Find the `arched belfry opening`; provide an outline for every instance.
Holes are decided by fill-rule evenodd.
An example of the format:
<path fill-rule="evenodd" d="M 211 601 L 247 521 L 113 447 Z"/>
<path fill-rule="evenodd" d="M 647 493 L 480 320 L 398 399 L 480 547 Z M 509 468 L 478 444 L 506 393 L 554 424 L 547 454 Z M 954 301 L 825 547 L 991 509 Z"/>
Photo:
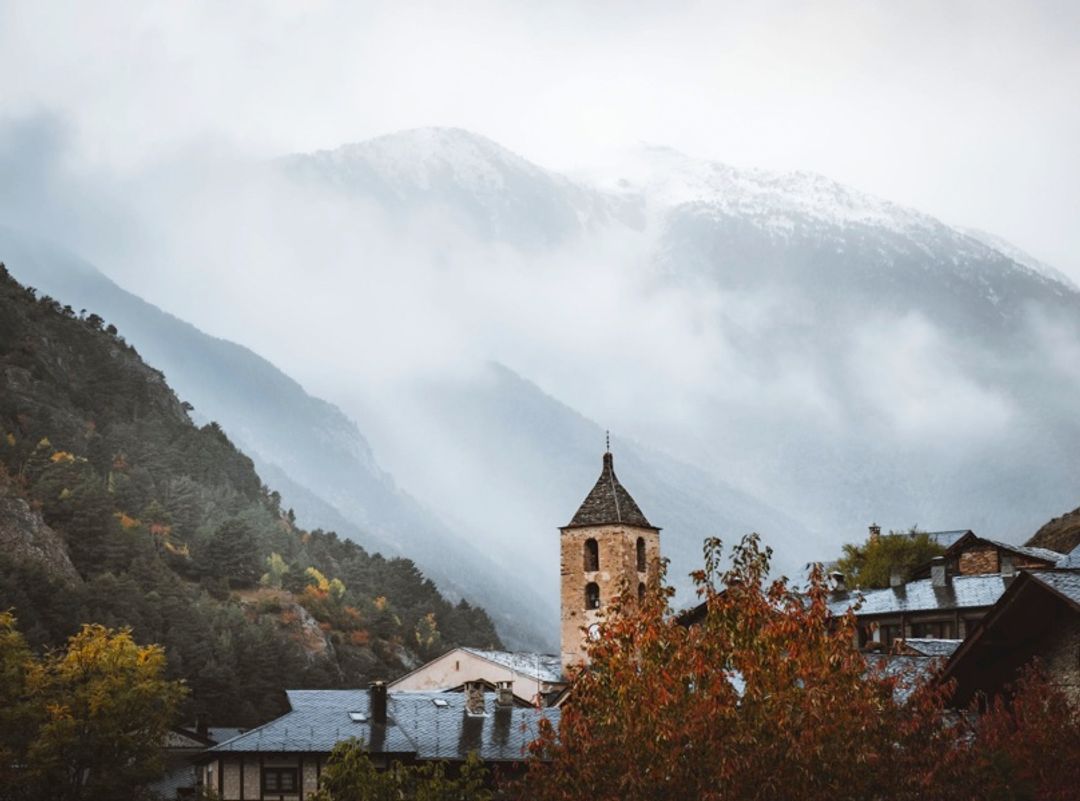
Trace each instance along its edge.
<path fill-rule="evenodd" d="M 589 582 L 585 588 L 585 610 L 598 610 L 600 607 L 600 590 L 599 585 L 595 582 Z"/>
<path fill-rule="evenodd" d="M 593 631 L 609 609 L 603 603 L 617 596 L 625 586 L 642 600 L 659 579 L 660 529 L 651 524 L 615 474 L 612 454 L 608 451 L 603 454 L 602 470 L 594 485 L 568 524 L 561 527 L 561 654 L 564 668 L 588 661 L 586 631 Z"/>
<path fill-rule="evenodd" d="M 584 572 L 595 572 L 599 570 L 599 546 L 597 540 L 593 538 L 588 538 L 584 544 Z"/>

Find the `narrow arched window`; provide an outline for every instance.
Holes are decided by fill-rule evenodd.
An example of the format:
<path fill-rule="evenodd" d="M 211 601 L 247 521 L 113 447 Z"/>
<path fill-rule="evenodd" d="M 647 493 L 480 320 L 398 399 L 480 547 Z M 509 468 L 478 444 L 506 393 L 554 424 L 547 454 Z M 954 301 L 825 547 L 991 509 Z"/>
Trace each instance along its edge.
<path fill-rule="evenodd" d="M 595 610 L 600 608 L 600 592 L 598 584 L 591 582 L 585 586 L 585 606 L 586 610 Z"/>
<path fill-rule="evenodd" d="M 597 540 L 590 538 L 584 542 L 584 570 L 587 572 L 594 572 L 599 570 L 599 552 Z"/>
<path fill-rule="evenodd" d="M 637 568 L 638 572 L 646 572 L 646 552 L 645 541 L 643 538 L 639 537 L 636 544 L 636 550 Z"/>
<path fill-rule="evenodd" d="M 646 592 L 646 584 L 642 582 L 638 584 L 638 598 L 639 602 L 644 601 Z"/>

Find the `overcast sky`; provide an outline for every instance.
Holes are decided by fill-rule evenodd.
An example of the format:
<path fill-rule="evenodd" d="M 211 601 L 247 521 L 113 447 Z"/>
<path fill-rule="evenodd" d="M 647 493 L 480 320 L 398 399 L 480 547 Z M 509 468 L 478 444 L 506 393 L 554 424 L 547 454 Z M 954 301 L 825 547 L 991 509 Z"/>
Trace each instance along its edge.
<path fill-rule="evenodd" d="M 406 3 L 310 2 L 0 2 L 0 114 L 9 118 L 46 113 L 65 121 L 75 146 L 71 157 L 96 169 L 128 171 L 193 148 L 235 148 L 257 156 L 328 147 L 418 125 L 456 125 L 480 132 L 545 166 L 566 170 L 601 162 L 616 148 L 644 140 L 741 166 L 812 170 L 940 216 L 951 223 L 988 229 L 1080 279 L 1080 2 L 1057 2 L 677 2 Z"/>

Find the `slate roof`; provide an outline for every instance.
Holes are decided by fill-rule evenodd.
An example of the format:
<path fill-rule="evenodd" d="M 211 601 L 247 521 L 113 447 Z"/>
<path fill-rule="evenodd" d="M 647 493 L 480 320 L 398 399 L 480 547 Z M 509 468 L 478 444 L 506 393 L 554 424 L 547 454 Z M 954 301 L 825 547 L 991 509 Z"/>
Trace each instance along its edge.
<path fill-rule="evenodd" d="M 993 540 L 986 540 L 989 542 L 1003 549 L 1019 554 L 1042 560 L 1054 564 L 1063 558 L 1064 554 L 1046 548 L 1016 545 Z"/>
<path fill-rule="evenodd" d="M 1070 601 L 1075 605 L 1080 606 L 1080 570 L 1075 569 L 1030 571 L 1029 575 L 1035 580 L 1045 585 Z"/>
<path fill-rule="evenodd" d="M 946 556 L 952 556 L 965 550 L 971 545 L 986 544 L 1017 554 L 1047 562 L 1052 565 L 1062 559 L 1064 554 L 1044 548 L 1020 545 L 979 537 L 971 532 L 963 532 L 963 536 L 953 541 L 946 551 Z"/>
<path fill-rule="evenodd" d="M 966 529 L 964 530 L 954 530 L 944 531 L 926 532 L 931 541 L 945 548 L 949 547 L 970 531 Z M 914 537 L 923 532 L 915 532 L 910 536 Z"/>
<path fill-rule="evenodd" d="M 650 524 L 634 500 L 617 479 L 613 466 L 613 456 L 609 451 L 603 454 L 603 466 L 599 478 L 569 523 L 565 528 L 612 524 L 622 524 L 648 528 L 657 528 Z"/>
<path fill-rule="evenodd" d="M 485 761 L 518 761 L 524 758 L 526 745 L 538 736 L 541 717 L 558 726 L 559 710 L 515 707 L 496 710 L 494 695 L 485 695 L 486 715 L 468 716 L 465 711 L 467 696 L 463 693 L 419 692 L 388 692 L 388 724 L 376 726 L 370 722 L 369 692 L 365 690 L 289 690 L 287 694 L 291 710 L 281 717 L 207 750 L 205 756 L 223 753 L 329 753 L 336 743 L 354 737 L 363 741 L 370 752 L 391 755 L 414 755 L 419 759 L 463 760 L 473 750 Z M 349 712 L 361 712 L 365 719 L 357 723 L 350 719 Z"/>
<path fill-rule="evenodd" d="M 247 731 L 247 729 L 234 727 L 208 727 L 207 736 L 216 743 L 222 743 Z"/>
<path fill-rule="evenodd" d="M 841 615 L 862 596 L 862 606 L 856 613 L 859 617 L 907 612 L 989 607 L 993 605 L 1004 592 L 1012 578 L 1006 578 L 999 574 L 955 575 L 942 587 L 934 587 L 931 579 L 915 580 L 899 587 L 849 593 L 847 597 L 838 599 L 829 604 L 833 614 Z"/>
<path fill-rule="evenodd" d="M 1056 564 L 1056 567 L 1061 568 L 1080 568 L 1080 545 L 1077 545 L 1070 553 L 1061 558 Z"/>
<path fill-rule="evenodd" d="M 561 657 L 557 655 L 528 652 L 513 652 L 477 649 L 463 646 L 462 650 L 536 680 L 545 683 L 563 683 Z"/>
<path fill-rule="evenodd" d="M 902 641 L 906 647 L 928 657 L 949 657 L 961 644 L 962 640 L 956 639 L 913 638 L 906 638 Z"/>
<path fill-rule="evenodd" d="M 894 702 L 901 703 L 906 701 L 916 686 L 926 681 L 944 661 L 937 658 L 905 655 L 865 653 L 864 658 L 868 666 L 875 667 L 885 676 L 896 678 L 900 680 L 894 689 Z"/>

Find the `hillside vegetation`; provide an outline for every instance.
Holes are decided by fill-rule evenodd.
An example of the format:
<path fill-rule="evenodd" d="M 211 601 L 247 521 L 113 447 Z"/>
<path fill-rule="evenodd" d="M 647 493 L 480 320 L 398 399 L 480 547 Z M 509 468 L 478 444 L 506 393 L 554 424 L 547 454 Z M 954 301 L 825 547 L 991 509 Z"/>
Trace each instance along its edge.
<path fill-rule="evenodd" d="M 390 677 L 454 645 L 501 646 L 487 613 L 464 602 L 451 605 L 408 559 L 385 559 L 329 532 L 301 530 L 276 493 L 262 484 L 251 463 L 214 422 L 198 428 L 159 372 L 146 365 L 116 330 L 96 315 L 74 310 L 17 283 L 0 265 L 0 495 L 13 514 L 5 513 L 6 541 L 26 541 L 0 554 L 0 609 L 12 608 L 32 647 L 57 647 L 84 622 L 131 627 L 137 641 L 165 646 L 169 677 L 186 679 L 191 690 L 185 714 L 207 713 L 218 724 L 251 725 L 282 710 L 284 686 L 356 686 L 374 677 Z"/>

